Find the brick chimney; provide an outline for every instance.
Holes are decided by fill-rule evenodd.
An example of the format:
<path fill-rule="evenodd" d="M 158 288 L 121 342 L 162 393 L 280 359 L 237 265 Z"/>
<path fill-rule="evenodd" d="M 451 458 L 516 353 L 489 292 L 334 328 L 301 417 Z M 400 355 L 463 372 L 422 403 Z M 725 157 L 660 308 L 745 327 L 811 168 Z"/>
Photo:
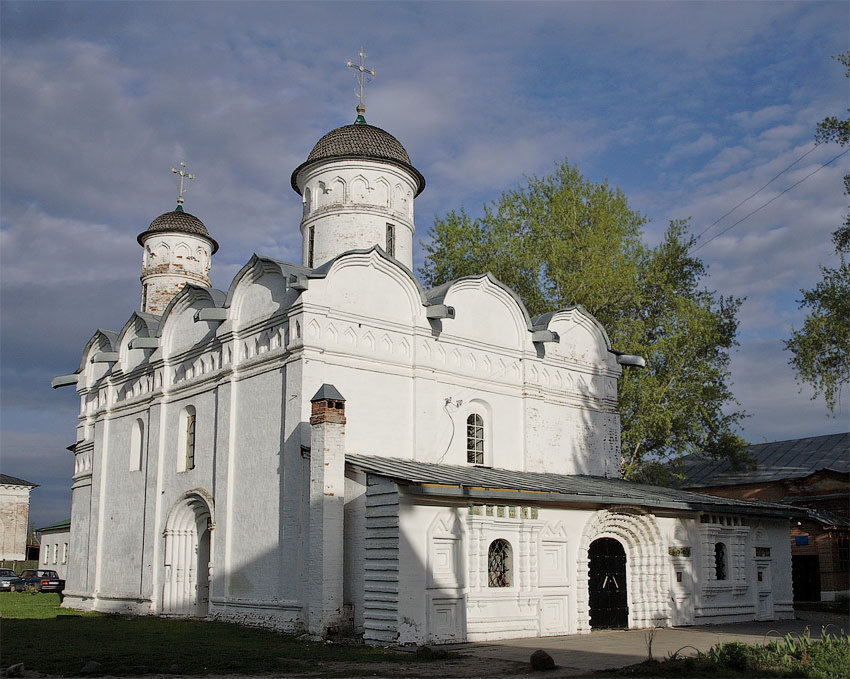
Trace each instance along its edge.
<path fill-rule="evenodd" d="M 344 527 L 345 450 L 344 434 L 345 416 L 345 400 L 333 385 L 323 384 L 311 401 L 310 508 L 310 554 L 309 559 L 308 630 L 312 634 L 325 636 L 331 628 L 339 627 L 343 623 L 344 571 L 343 531 Z"/>

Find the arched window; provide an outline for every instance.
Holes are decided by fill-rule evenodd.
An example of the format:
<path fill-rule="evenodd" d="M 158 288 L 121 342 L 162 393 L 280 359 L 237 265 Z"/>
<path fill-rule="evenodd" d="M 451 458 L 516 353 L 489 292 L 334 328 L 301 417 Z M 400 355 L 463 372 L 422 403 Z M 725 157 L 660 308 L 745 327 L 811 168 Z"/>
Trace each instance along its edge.
<path fill-rule="evenodd" d="M 467 417 L 467 462 L 471 464 L 484 464 L 484 420 L 479 414 L 473 413 Z"/>
<path fill-rule="evenodd" d="M 721 542 L 715 543 L 715 576 L 718 581 L 727 579 L 727 558 L 726 545 Z"/>
<path fill-rule="evenodd" d="M 512 552 L 510 544 L 505 540 L 501 539 L 497 539 L 490 544 L 488 552 L 488 587 L 511 587 L 512 565 Z"/>
<path fill-rule="evenodd" d="M 195 445 L 196 423 L 196 412 L 194 406 L 186 406 L 181 413 L 179 437 L 178 440 L 178 456 L 182 457 L 180 470 L 181 468 L 184 472 L 195 468 Z"/>
<path fill-rule="evenodd" d="M 143 448 L 144 436 L 144 424 L 142 419 L 136 419 L 132 426 L 130 447 L 129 468 L 130 471 L 138 471 L 142 469 Z"/>

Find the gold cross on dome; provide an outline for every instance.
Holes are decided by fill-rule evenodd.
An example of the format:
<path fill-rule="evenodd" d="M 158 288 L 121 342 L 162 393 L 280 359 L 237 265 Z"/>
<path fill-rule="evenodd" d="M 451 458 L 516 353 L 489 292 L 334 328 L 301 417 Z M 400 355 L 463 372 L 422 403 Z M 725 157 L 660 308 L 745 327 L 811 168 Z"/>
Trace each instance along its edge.
<path fill-rule="evenodd" d="M 357 107 L 358 117 L 362 117 L 365 112 L 365 82 L 371 81 L 375 76 L 375 70 L 365 68 L 365 62 L 366 54 L 362 46 L 359 52 L 360 60 L 360 65 L 356 64 L 349 60 L 346 65 L 357 70 L 356 77 L 359 83 L 359 92 L 354 93 L 359 96 L 359 103 Z M 367 75 L 369 76 L 367 81 Z"/>
<path fill-rule="evenodd" d="M 186 188 L 184 188 L 184 180 L 195 180 L 196 176 L 187 172 L 187 165 L 184 160 L 181 160 L 179 170 L 173 167 L 171 168 L 171 172 L 179 175 L 180 177 L 179 189 L 177 203 L 181 207 L 184 201 L 183 195 Z"/>

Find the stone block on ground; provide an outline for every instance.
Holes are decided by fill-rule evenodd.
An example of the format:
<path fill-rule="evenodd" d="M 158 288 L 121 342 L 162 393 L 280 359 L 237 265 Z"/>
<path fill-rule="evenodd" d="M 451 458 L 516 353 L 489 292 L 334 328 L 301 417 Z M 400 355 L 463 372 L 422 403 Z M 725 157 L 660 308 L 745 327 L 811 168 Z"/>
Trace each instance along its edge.
<path fill-rule="evenodd" d="M 530 662 L 533 670 L 553 670 L 556 666 L 553 658 L 545 651 L 541 649 L 537 649 L 530 657 Z"/>

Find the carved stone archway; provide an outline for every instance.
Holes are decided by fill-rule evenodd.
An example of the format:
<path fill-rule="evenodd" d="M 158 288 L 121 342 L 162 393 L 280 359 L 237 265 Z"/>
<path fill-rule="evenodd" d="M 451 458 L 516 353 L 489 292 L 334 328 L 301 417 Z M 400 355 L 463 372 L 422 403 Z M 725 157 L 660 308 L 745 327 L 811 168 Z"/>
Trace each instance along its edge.
<path fill-rule="evenodd" d="M 654 515 L 633 507 L 614 507 L 610 509 L 597 511 L 588 520 L 582 533 L 578 551 L 576 586 L 577 618 L 577 632 L 590 631 L 588 584 L 588 553 L 591 542 L 601 537 L 611 537 L 617 539 L 625 549 L 627 557 L 627 568 L 630 581 L 628 589 L 630 627 L 668 626 L 670 622 L 669 585 L 669 574 L 663 540 Z"/>
<path fill-rule="evenodd" d="M 163 534 L 164 540 L 163 583 L 161 613 L 168 614 L 204 617 L 208 614 L 211 553 L 211 533 L 214 528 L 212 502 L 205 491 L 193 491 L 185 495 L 172 508 L 168 516 Z"/>

